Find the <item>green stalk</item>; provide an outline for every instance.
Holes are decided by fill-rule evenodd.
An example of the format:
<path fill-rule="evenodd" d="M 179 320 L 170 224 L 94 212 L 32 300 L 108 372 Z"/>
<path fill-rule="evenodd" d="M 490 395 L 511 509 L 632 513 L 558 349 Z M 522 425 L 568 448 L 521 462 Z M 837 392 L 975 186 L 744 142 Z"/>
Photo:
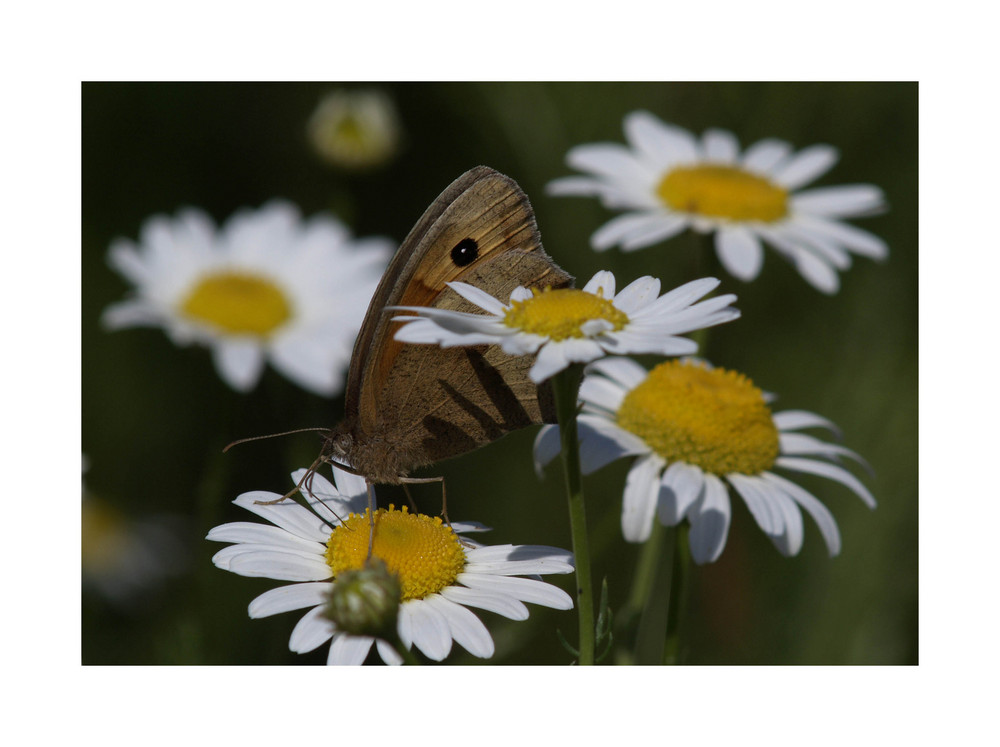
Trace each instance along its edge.
<path fill-rule="evenodd" d="M 577 428 L 577 403 L 579 387 L 582 376 L 582 366 L 574 364 L 551 378 L 561 436 L 562 458 L 567 493 L 577 584 L 577 599 L 579 619 L 579 665 L 594 665 L 595 633 L 594 606 L 589 547 L 579 454 L 579 444 Z"/>
<path fill-rule="evenodd" d="M 663 653 L 663 663 L 671 665 L 680 663 L 680 625 L 688 587 L 691 561 L 689 548 L 688 527 L 682 523 L 675 528 L 675 536 L 670 583 L 670 595 L 665 642 Z"/>

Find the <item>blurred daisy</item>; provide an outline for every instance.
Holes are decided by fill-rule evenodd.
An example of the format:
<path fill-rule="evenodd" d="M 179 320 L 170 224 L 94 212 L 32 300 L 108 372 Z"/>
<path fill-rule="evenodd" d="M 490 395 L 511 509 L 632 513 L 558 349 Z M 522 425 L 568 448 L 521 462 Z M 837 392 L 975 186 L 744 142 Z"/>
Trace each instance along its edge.
<path fill-rule="evenodd" d="M 609 221 L 591 237 L 592 247 L 600 252 L 618 244 L 626 252 L 659 243 L 689 228 L 702 233 L 714 232 L 717 256 L 728 272 L 746 282 L 758 277 L 763 263 L 763 241 L 791 261 L 805 279 L 818 290 L 832 295 L 840 288 L 838 272 L 851 267 L 852 253 L 879 260 L 888 257 L 887 245 L 879 238 L 842 220 L 872 214 L 885 210 L 884 194 L 878 187 L 865 184 L 800 190 L 823 175 L 838 161 L 838 150 L 828 145 L 813 145 L 793 154 L 791 144 L 771 138 L 760 141 L 741 152 L 735 135 L 719 128 L 706 131 L 700 140 L 682 128 L 662 122 L 649 112 L 637 111 L 625 116 L 624 129 L 630 147 L 608 143 L 582 145 L 569 150 L 567 164 L 590 175 L 559 178 L 548 185 L 549 194 L 598 196 L 606 207 L 629 211 Z"/>
<path fill-rule="evenodd" d="M 400 124 L 396 108 L 389 96 L 380 90 L 342 89 L 330 93 L 323 97 L 308 123 L 308 135 L 313 146 L 319 155 L 333 165 L 350 169 L 365 169 L 383 164 L 398 152 L 400 141 Z"/>
<path fill-rule="evenodd" d="M 657 353 L 664 355 L 690 354 L 697 350 L 696 343 L 679 335 L 735 319 L 740 313 L 729 305 L 736 297 L 730 294 L 694 303 L 717 287 L 720 281 L 712 278 L 697 279 L 659 297 L 660 280 L 647 276 L 636 280 L 616 294 L 615 278 L 611 272 L 600 271 L 581 289 L 528 290 L 520 286 L 513 291 L 507 305 L 478 288 L 461 282 L 447 283 L 458 294 L 488 313 L 484 315 L 424 307 L 397 307 L 416 315 L 393 318 L 404 323 L 394 338 L 407 343 L 437 344 L 446 347 L 461 345 L 498 344 L 509 355 L 539 354 L 529 376 L 538 384 L 575 362 L 585 363 L 609 354 Z"/>
<path fill-rule="evenodd" d="M 407 648 L 414 646 L 434 661 L 444 660 L 455 641 L 476 657 L 489 658 L 495 651 L 489 631 L 467 607 L 482 608 L 517 621 L 529 617 L 525 601 L 558 609 L 572 609 L 572 599 L 557 587 L 523 575 L 573 572 L 572 555 L 567 551 L 543 546 L 482 546 L 458 534 L 487 530 L 480 524 L 455 522 L 450 528 L 439 519 L 390 508 L 376 511 L 372 554 L 398 577 L 402 600 L 398 609 L 397 634 Z M 309 609 L 292 631 L 290 650 L 304 654 L 331 640 L 328 664 L 362 664 L 374 643 L 381 659 L 390 665 L 402 662 L 398 653 L 384 639 L 342 631 L 329 617 L 331 592 L 346 573 L 356 583 L 354 572 L 366 566 L 370 539 L 365 479 L 334 468 L 335 485 L 314 474 L 308 503 L 317 514 L 290 500 L 270 505 L 259 503 L 279 497 L 269 492 L 252 492 L 241 495 L 233 502 L 275 525 L 245 522 L 229 523 L 210 530 L 208 540 L 238 543 L 222 549 L 212 558 L 217 567 L 242 575 L 299 582 L 273 589 L 252 600 L 249 609 L 251 619 L 299 609 Z M 301 469 L 292 476 L 298 482 L 307 472 Z"/>
<path fill-rule="evenodd" d="M 638 456 L 627 476 L 623 499 L 622 528 L 626 540 L 640 543 L 648 538 L 656 514 L 664 525 L 673 526 L 686 518 L 690 523 L 690 549 L 697 564 L 716 561 L 727 540 L 731 514 L 729 487 L 744 500 L 758 525 L 786 557 L 799 553 L 803 540 L 802 508 L 815 519 L 831 556 L 839 554 L 841 543 L 836 521 L 824 505 L 801 486 L 774 473 L 774 469 L 819 475 L 842 483 L 873 509 L 876 500 L 857 478 L 835 462 L 846 456 L 868 467 L 853 451 L 800 432 L 817 427 L 838 431 L 827 419 L 801 410 L 771 414 L 767 396 L 742 374 L 690 360 L 666 361 L 649 372 L 630 359 L 615 358 L 589 365 L 579 393 L 584 408 L 579 418 L 581 460 L 584 473 L 590 473 L 620 457 Z M 539 469 L 560 453 L 558 426 L 545 426 L 535 442 L 535 460 Z"/>
<path fill-rule="evenodd" d="M 93 494 L 84 483 L 82 492 L 81 523 L 81 559 L 82 583 L 84 590 L 93 590 L 116 606 L 127 608 L 138 606 L 169 577 L 186 571 L 189 554 L 182 539 L 185 533 L 180 517 L 160 515 L 137 518 L 126 517 L 108 502 Z M 88 460 L 84 455 L 84 473 L 88 468 Z"/>
<path fill-rule="evenodd" d="M 251 390 L 259 379 L 266 359 L 293 382 L 320 395 L 333 395 L 340 392 L 355 338 L 393 246 L 387 238 L 352 239 L 347 228 L 332 216 L 317 216 L 303 222 L 296 207 L 286 202 L 272 201 L 260 209 L 238 211 L 218 231 L 209 216 L 196 209 L 181 210 L 174 219 L 160 214 L 144 222 L 139 245 L 121 238 L 111 244 L 109 263 L 136 287 L 133 298 L 110 306 L 102 318 L 109 330 L 140 326 L 161 326 L 176 345 L 199 343 L 211 347 L 217 370 L 225 382 L 242 393 Z"/>

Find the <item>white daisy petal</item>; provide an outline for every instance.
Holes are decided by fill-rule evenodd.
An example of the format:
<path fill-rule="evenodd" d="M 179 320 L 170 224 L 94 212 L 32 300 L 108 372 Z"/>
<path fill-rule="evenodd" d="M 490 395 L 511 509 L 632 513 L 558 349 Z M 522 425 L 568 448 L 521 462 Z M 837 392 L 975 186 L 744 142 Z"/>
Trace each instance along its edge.
<path fill-rule="evenodd" d="M 214 348 L 213 353 L 215 364 L 220 376 L 233 388 L 241 392 L 250 391 L 256 384 L 259 379 L 264 367 L 264 356 L 263 351 L 258 342 L 247 338 L 224 339 Z"/>
<path fill-rule="evenodd" d="M 625 287 L 614 298 L 614 306 L 629 315 L 658 298 L 661 285 L 659 279 L 649 276 L 644 276 L 637 279 Z"/>
<path fill-rule="evenodd" d="M 638 437 L 608 422 L 604 419 L 582 414 L 578 418 L 580 438 L 580 456 L 582 473 L 587 475 L 620 458 L 649 453 L 649 447 Z"/>
<path fill-rule="evenodd" d="M 779 508 L 770 499 L 769 495 L 759 488 L 755 479 L 751 477 L 739 474 L 728 474 L 727 479 L 743 499 L 760 528 L 766 534 L 772 537 L 779 536 L 784 530 L 784 520 Z"/>
<path fill-rule="evenodd" d="M 276 549 L 286 549 L 306 553 L 315 553 L 317 549 L 321 550 L 323 546 L 314 542 L 300 538 L 276 526 L 272 526 L 251 522 L 235 522 L 215 527 L 207 534 L 206 539 L 212 541 L 258 544 L 270 545 Z"/>
<path fill-rule="evenodd" d="M 271 578 L 286 581 L 319 581 L 332 576 L 330 568 L 319 556 L 312 558 L 286 551 L 273 550 L 266 546 L 258 546 L 241 544 L 230 546 L 219 551 L 213 558 L 213 562 L 219 567 L 242 576 Z"/>
<path fill-rule="evenodd" d="M 521 601 L 557 609 L 572 609 L 572 600 L 567 594 L 557 587 L 537 580 L 519 577 L 495 576 L 461 573 L 457 580 L 462 584 L 474 590 L 489 592 L 493 591 L 512 597 Z"/>
<path fill-rule="evenodd" d="M 622 242 L 630 236 L 636 234 L 643 235 L 665 224 L 665 215 L 660 211 L 654 212 L 644 212 L 626 213 L 612 219 L 599 228 L 591 237 L 590 242 L 593 249 L 597 251 L 604 251 Z"/>
<path fill-rule="evenodd" d="M 658 518 L 665 526 L 674 526 L 680 522 L 701 497 L 705 482 L 704 473 L 698 467 L 677 461 L 670 464 L 663 473 L 657 507 Z"/>
<path fill-rule="evenodd" d="M 840 282 L 838 273 L 827 262 L 808 250 L 796 248 L 791 257 L 799 272 L 813 287 L 822 292 L 829 295 L 835 294 L 839 289 Z"/>
<path fill-rule="evenodd" d="M 659 493 L 659 477 L 665 465 L 662 458 L 653 453 L 638 459 L 629 471 L 624 491 L 621 523 L 624 538 L 630 542 L 643 542 L 648 538 L 652 528 L 652 520 L 656 510 Z"/>
<path fill-rule="evenodd" d="M 489 573 L 499 575 L 530 575 L 560 573 L 571 573 L 574 569 L 572 553 L 555 547 L 533 545 L 529 546 L 504 545 L 488 547 L 467 551 L 466 556 L 469 562 L 465 569 L 467 573 Z"/>
<path fill-rule="evenodd" d="M 413 645 L 429 658 L 435 661 L 440 661 L 447 657 L 451 650 L 452 640 L 451 633 L 447 621 L 442 613 L 424 600 L 420 599 L 413 599 L 403 603 L 400 610 L 400 616 L 405 615 L 409 617 L 409 628 L 411 632 Z"/>
<path fill-rule="evenodd" d="M 495 652 L 493 640 L 485 626 L 478 617 L 467 609 L 437 594 L 432 594 L 425 599 L 424 603 L 436 609 L 446 619 L 450 632 L 451 638 L 473 655 L 482 658 L 490 658 Z"/>
<path fill-rule="evenodd" d="M 623 388 L 622 395 L 628 390 L 635 387 L 645 379 L 648 373 L 641 365 L 627 358 L 610 358 L 593 362 L 587 366 L 586 372 L 600 374 L 615 382 Z M 584 392 L 584 385 L 581 385 L 581 392 Z"/>
<path fill-rule="evenodd" d="M 775 474 L 768 472 L 763 472 L 762 478 L 783 490 L 813 517 L 824 539 L 831 557 L 838 555 L 841 548 L 841 540 L 839 530 L 832 514 L 822 503 L 803 488 Z"/>
<path fill-rule="evenodd" d="M 850 268 L 852 261 L 850 254 L 843 248 L 820 234 L 804 229 L 795 222 L 791 222 L 779 230 L 791 241 L 801 245 L 811 250 L 837 269 L 842 271 Z"/>
<path fill-rule="evenodd" d="M 265 491 L 255 491 L 242 494 L 232 503 L 253 513 L 298 537 L 316 542 L 324 543 L 329 535 L 329 528 L 325 522 L 295 501 L 287 500 L 277 503 L 270 503 L 281 496 Z"/>
<path fill-rule="evenodd" d="M 392 666 L 397 666 L 403 664 L 403 658 L 392 646 L 385 641 L 380 639 L 375 640 L 377 650 L 379 655 L 385 664 Z"/>
<path fill-rule="evenodd" d="M 697 162 L 701 156 L 699 145 L 693 135 L 679 127 L 668 125 L 646 111 L 635 111 L 625 116 L 624 127 L 626 136 L 634 148 L 638 150 L 643 158 L 658 168 L 672 164 Z"/>
<path fill-rule="evenodd" d="M 735 163 L 739 155 L 739 144 L 735 135 L 728 131 L 720 129 L 709 129 L 702 135 L 702 147 L 707 161 L 724 164 L 730 164 Z"/>
<path fill-rule="evenodd" d="M 833 422 L 816 414 L 800 410 L 790 410 L 773 414 L 774 425 L 781 431 L 799 430 L 806 428 L 821 427 L 829 430 L 839 438 L 842 436 L 841 432 Z"/>
<path fill-rule="evenodd" d="M 328 656 L 327 665 L 354 666 L 359 666 L 363 664 L 371 649 L 374 639 L 369 637 L 349 635 L 341 633 L 334 636 Z"/>
<path fill-rule="evenodd" d="M 609 412 L 616 412 L 626 393 L 621 385 L 602 376 L 589 376 L 584 378 L 580 388 L 579 399 L 590 409 L 597 408 Z M 588 371 L 593 371 L 598 361 L 588 366 Z M 614 360 L 631 361 L 626 358 L 601 359 L 604 360 Z M 642 374 L 645 378 L 645 370 L 643 369 Z"/>
<path fill-rule="evenodd" d="M 561 451 L 561 438 L 558 426 L 554 425 L 546 425 L 539 431 L 534 443 L 533 450 L 535 469 L 540 478 L 543 474 L 543 468 L 558 456 Z"/>
<path fill-rule="evenodd" d="M 602 196 L 610 189 L 607 184 L 599 180 L 586 177 L 563 177 L 549 182 L 546 186 L 546 194 L 553 196 Z"/>
<path fill-rule="evenodd" d="M 693 509 L 694 514 L 689 514 L 691 525 L 689 536 L 690 548 L 694 561 L 698 564 L 713 562 L 720 556 L 726 542 L 730 523 L 731 509 L 726 489 L 722 481 L 714 475 L 706 474 L 702 497 Z"/>
<path fill-rule="evenodd" d="M 780 513 L 782 517 L 783 529 L 780 536 L 772 537 L 772 541 L 782 554 L 789 557 L 797 555 L 801 549 L 804 535 L 803 524 L 800 510 L 793 500 L 782 490 L 775 485 L 758 477 L 754 477 L 757 487 Z"/>
<path fill-rule="evenodd" d="M 772 174 L 773 180 L 788 190 L 795 190 L 817 179 L 834 166 L 839 157 L 838 150 L 828 145 L 814 145 L 800 151 L 788 160 Z"/>
<path fill-rule="evenodd" d="M 780 437 L 780 449 L 782 454 L 791 456 L 812 455 L 818 455 L 833 459 L 840 457 L 846 457 L 856 462 L 866 470 L 869 474 L 873 474 L 873 470 L 866 460 L 852 450 L 840 445 L 827 443 L 806 434 L 792 433 L 782 433 Z"/>
<path fill-rule="evenodd" d="M 314 650 L 332 638 L 335 633 L 334 625 L 323 614 L 324 610 L 323 606 L 318 606 L 306 613 L 298 622 L 293 629 L 289 643 L 290 650 L 296 653 L 307 653 Z"/>
<path fill-rule="evenodd" d="M 529 611 L 525 604 L 514 597 L 493 591 L 482 591 L 459 586 L 449 586 L 441 590 L 440 595 L 456 603 L 486 610 L 513 620 L 524 620 L 529 618 Z"/>
<path fill-rule="evenodd" d="M 454 281 L 446 284 L 464 299 L 474 304 L 490 314 L 498 316 L 502 316 L 507 312 L 507 307 L 501 302 L 493 297 L 488 293 L 475 286 L 462 282 Z"/>
<path fill-rule="evenodd" d="M 789 457 L 781 456 L 775 461 L 775 465 L 790 470 L 814 474 L 830 478 L 844 485 L 850 489 L 857 495 L 873 510 L 876 506 L 876 501 L 866 487 L 848 471 L 838 466 L 829 463 L 795 457 Z"/>
<path fill-rule="evenodd" d="M 622 250 L 628 252 L 647 247 L 673 237 L 679 234 L 688 227 L 690 221 L 688 217 L 682 214 L 664 215 L 658 216 L 657 220 L 650 220 L 643 225 L 635 228 L 627 233 L 619 242 Z"/>
<path fill-rule="evenodd" d="M 328 351 L 316 346 L 308 333 L 304 331 L 296 335 L 289 335 L 273 342 L 270 349 L 271 362 L 276 369 L 290 380 L 296 381 L 304 388 L 321 396 L 331 396 L 341 391 L 344 383 L 344 372 L 336 364 L 336 360 L 331 360 Z"/>
<path fill-rule="evenodd" d="M 110 266 L 124 276 L 129 281 L 135 285 L 141 285 L 148 282 L 153 278 L 150 269 L 133 242 L 123 239 L 115 239 L 110 246 L 107 261 Z"/>
<path fill-rule="evenodd" d="M 581 146 L 571 149 L 566 156 L 568 166 L 604 177 L 618 184 L 632 182 L 648 182 L 655 178 L 651 170 L 645 166 L 633 155 L 629 149 L 617 144 L 606 143 Z"/>
<path fill-rule="evenodd" d="M 729 273 L 741 280 L 750 281 L 754 279 L 759 275 L 763 262 L 763 249 L 759 240 L 752 232 L 741 226 L 733 226 L 720 229 L 715 236 L 716 251 L 720 261 Z"/>
<path fill-rule="evenodd" d="M 664 314 L 682 310 L 709 293 L 719 285 L 720 281 L 715 278 L 702 278 L 684 284 L 663 295 L 652 304 L 644 308 L 644 312 L 654 306 L 657 314 Z"/>
<path fill-rule="evenodd" d="M 845 223 L 815 216 L 800 215 L 796 217 L 795 221 L 805 229 L 825 236 L 831 240 L 840 243 L 849 250 L 863 256 L 878 260 L 884 260 L 888 255 L 888 246 L 882 239 L 864 230 Z"/>
<path fill-rule="evenodd" d="M 555 345 L 546 345 L 540 350 L 535 363 L 529 371 L 529 377 L 536 383 L 540 383 L 566 368 L 570 364 L 565 354 L 565 346 Z"/>
<path fill-rule="evenodd" d="M 601 296 L 606 299 L 611 299 L 615 297 L 616 282 L 613 273 L 606 271 L 600 271 L 593 276 L 587 283 L 582 290 L 587 293 Z"/>
<path fill-rule="evenodd" d="M 852 185 L 844 186 L 816 188 L 795 194 L 791 198 L 791 208 L 794 213 L 802 213 L 835 218 L 855 217 L 872 214 L 884 208 L 885 202 L 882 190 L 873 185 Z"/>
<path fill-rule="evenodd" d="M 256 619 L 308 607 L 314 607 L 325 603 L 332 585 L 329 581 L 319 582 L 299 583 L 275 588 L 268 591 L 255 598 L 250 604 L 248 609 L 249 617 Z"/>
<path fill-rule="evenodd" d="M 132 327 L 143 327 L 160 326 L 163 322 L 162 314 L 142 298 L 113 304 L 105 309 L 101 317 L 101 323 L 104 328 L 111 331 Z"/>
<path fill-rule="evenodd" d="M 782 163 L 791 152 L 791 144 L 777 139 L 766 139 L 757 142 L 747 148 L 742 157 L 742 166 L 747 169 L 765 175 L 770 175 L 778 165 Z"/>

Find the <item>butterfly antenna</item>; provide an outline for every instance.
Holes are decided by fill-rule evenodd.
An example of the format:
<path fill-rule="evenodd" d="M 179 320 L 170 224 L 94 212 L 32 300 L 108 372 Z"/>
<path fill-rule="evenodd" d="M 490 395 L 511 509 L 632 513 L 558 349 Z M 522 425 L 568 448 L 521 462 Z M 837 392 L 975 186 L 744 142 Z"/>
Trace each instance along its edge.
<path fill-rule="evenodd" d="M 309 427 L 277 433 L 239 439 L 228 444 L 222 451 L 225 453 L 233 447 L 244 443 L 262 440 L 289 435 L 305 432 L 316 431 L 329 431 L 328 427 Z"/>

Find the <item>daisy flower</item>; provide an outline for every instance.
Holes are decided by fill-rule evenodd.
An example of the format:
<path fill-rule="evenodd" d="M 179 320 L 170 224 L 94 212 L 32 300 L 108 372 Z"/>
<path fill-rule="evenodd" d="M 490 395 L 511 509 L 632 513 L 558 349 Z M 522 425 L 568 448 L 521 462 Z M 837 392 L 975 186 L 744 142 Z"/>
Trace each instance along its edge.
<path fill-rule="evenodd" d="M 729 306 L 737 297 L 729 294 L 694 303 L 716 288 L 720 282 L 712 277 L 693 281 L 660 296 L 660 280 L 647 276 L 637 279 L 616 294 L 614 274 L 604 271 L 596 273 L 583 289 L 529 290 L 519 286 L 511 294 L 507 305 L 478 288 L 461 282 L 447 283 L 456 293 L 488 313 L 484 315 L 426 307 L 396 307 L 415 315 L 393 318 L 404 323 L 394 338 L 407 343 L 439 344 L 443 347 L 462 345 L 497 344 L 509 355 L 539 354 L 529 376 L 538 384 L 575 362 L 585 363 L 609 354 L 657 353 L 664 355 L 690 354 L 697 350 L 696 343 L 679 335 L 739 318 L 739 311 Z"/>
<path fill-rule="evenodd" d="M 188 570 L 184 559 L 189 555 L 181 537 L 186 533 L 180 517 L 160 515 L 132 518 L 118 511 L 112 504 L 96 495 L 84 483 L 82 491 L 81 522 L 81 567 L 83 588 L 87 591 L 93 590 L 115 605 L 124 608 L 138 607 L 168 578 Z M 89 465 L 84 455 L 84 473 Z"/>
<path fill-rule="evenodd" d="M 811 428 L 825 428 L 838 433 L 835 425 L 818 415 L 797 409 L 771 414 L 767 396 L 742 374 L 691 360 L 669 360 L 648 371 L 630 359 L 614 358 L 589 365 L 579 392 L 584 409 L 579 418 L 581 463 L 584 473 L 590 473 L 620 457 L 638 456 L 628 474 L 623 496 L 622 527 L 626 541 L 641 542 L 649 537 L 655 514 L 664 525 L 673 526 L 686 519 L 690 522 L 690 548 L 696 563 L 714 562 L 720 555 L 727 539 L 731 514 L 729 488 L 742 498 L 759 526 L 785 556 L 797 555 L 803 542 L 802 508 L 815 520 L 832 557 L 840 553 L 841 541 L 836 522 L 827 508 L 803 487 L 775 473 L 773 469 L 824 476 L 844 485 L 874 509 L 876 500 L 855 476 L 836 463 L 843 456 L 867 466 L 859 456 L 841 445 L 828 443 L 799 431 Z M 539 469 L 560 453 L 558 426 L 545 426 L 535 441 L 535 460 Z"/>
<path fill-rule="evenodd" d="M 559 178 L 548 185 L 549 194 L 598 196 L 606 207 L 628 211 L 603 225 L 591 238 L 592 247 L 600 252 L 618 244 L 625 252 L 659 243 L 689 228 L 702 233 L 713 233 L 717 256 L 728 272 L 745 282 L 755 279 L 762 269 L 764 241 L 790 260 L 809 284 L 830 295 L 839 289 L 839 272 L 851 267 L 852 253 L 882 261 L 889 254 L 886 244 L 879 238 L 842 220 L 872 214 L 885 210 L 884 194 L 877 186 L 861 184 L 800 190 L 827 172 L 838 160 L 838 150 L 828 145 L 813 145 L 793 154 L 792 145 L 778 139 L 764 139 L 741 151 L 736 136 L 726 130 L 710 129 L 699 139 L 682 128 L 662 122 L 649 112 L 637 111 L 625 116 L 624 129 L 630 147 L 608 143 L 582 145 L 569 150 L 567 164 L 590 175 Z"/>
<path fill-rule="evenodd" d="M 376 511 L 372 555 L 398 576 L 402 597 L 398 610 L 397 634 L 408 650 L 412 645 L 436 662 L 448 656 L 454 640 L 476 657 L 489 658 L 494 652 L 494 643 L 486 627 L 467 607 L 482 608 L 517 621 L 529 617 L 524 601 L 558 609 L 572 609 L 572 598 L 555 586 L 522 575 L 573 572 L 572 555 L 566 551 L 544 546 L 481 545 L 458 535 L 487 530 L 481 524 L 456 522 L 447 527 L 440 518 L 417 515 L 391 507 Z M 308 491 L 310 510 L 292 500 L 265 505 L 279 496 L 266 492 L 247 492 L 233 502 L 272 523 L 233 522 L 213 528 L 206 539 L 234 543 L 213 556 L 215 566 L 245 576 L 256 576 L 296 582 L 267 591 L 251 602 L 248 615 L 254 619 L 292 610 L 309 609 L 292 631 L 290 649 L 300 654 L 311 651 L 330 641 L 328 664 L 362 664 L 373 646 L 388 665 L 401 663 L 401 657 L 386 640 L 344 632 L 327 617 L 328 602 L 339 577 L 363 568 L 369 552 L 369 521 L 365 479 L 334 468 L 334 485 L 316 473 Z M 292 475 L 297 484 L 307 472 L 301 469 Z"/>
<path fill-rule="evenodd" d="M 110 245 L 109 264 L 135 286 L 132 298 L 109 306 L 102 319 L 109 330 L 141 326 L 161 327 L 176 345 L 197 343 L 211 347 L 218 373 L 229 386 L 243 393 L 252 389 L 259 379 L 266 359 L 290 380 L 315 393 L 329 396 L 340 392 L 355 338 L 393 246 L 387 238 L 352 239 L 347 227 L 331 216 L 317 216 L 303 222 L 296 207 L 284 201 L 272 201 L 260 209 L 238 211 L 219 230 L 203 211 L 183 209 L 173 218 L 159 214 L 143 223 L 139 245 L 121 238 Z"/>
<path fill-rule="evenodd" d="M 390 160 L 399 150 L 401 129 L 395 105 L 385 92 L 372 89 L 342 89 L 331 92 L 322 98 L 308 123 L 308 136 L 316 152 L 331 165 L 349 169 L 364 169 L 378 166 Z"/>

